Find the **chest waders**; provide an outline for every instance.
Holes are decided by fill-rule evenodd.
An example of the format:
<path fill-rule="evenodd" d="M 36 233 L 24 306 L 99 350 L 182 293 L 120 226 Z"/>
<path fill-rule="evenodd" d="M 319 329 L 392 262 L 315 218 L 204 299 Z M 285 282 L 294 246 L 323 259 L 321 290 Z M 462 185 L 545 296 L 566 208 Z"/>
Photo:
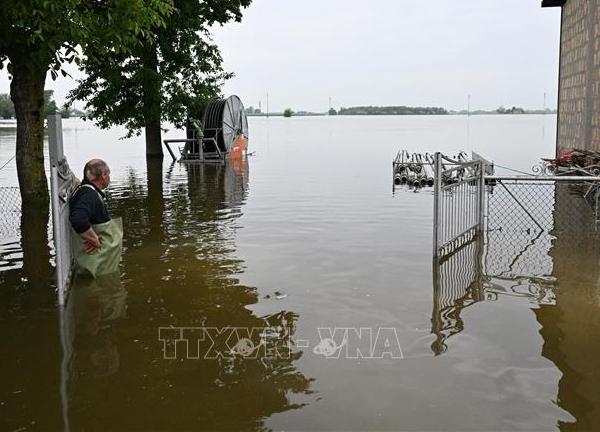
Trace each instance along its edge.
<path fill-rule="evenodd" d="M 104 275 L 110 274 L 119 271 L 119 267 L 122 251 L 122 244 L 123 234 L 122 219 L 119 217 L 104 223 L 92 225 L 93 229 L 99 237 L 101 244 L 99 249 L 94 254 L 87 254 L 84 249 L 84 244 L 80 236 L 73 230 L 71 237 L 72 251 L 75 264 L 75 274 L 82 276 L 95 278 Z M 82 185 L 81 187 L 87 186 L 93 188 L 91 185 Z"/>

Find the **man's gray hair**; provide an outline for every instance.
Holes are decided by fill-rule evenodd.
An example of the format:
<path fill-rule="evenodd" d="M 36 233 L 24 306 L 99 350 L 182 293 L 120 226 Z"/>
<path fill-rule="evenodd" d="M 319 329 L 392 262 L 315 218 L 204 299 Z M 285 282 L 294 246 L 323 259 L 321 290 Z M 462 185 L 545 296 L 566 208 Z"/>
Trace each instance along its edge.
<path fill-rule="evenodd" d="M 89 181 L 93 181 L 97 179 L 101 175 L 110 172 L 110 168 L 106 162 L 100 159 L 93 159 L 88 161 L 84 167 L 84 177 Z"/>

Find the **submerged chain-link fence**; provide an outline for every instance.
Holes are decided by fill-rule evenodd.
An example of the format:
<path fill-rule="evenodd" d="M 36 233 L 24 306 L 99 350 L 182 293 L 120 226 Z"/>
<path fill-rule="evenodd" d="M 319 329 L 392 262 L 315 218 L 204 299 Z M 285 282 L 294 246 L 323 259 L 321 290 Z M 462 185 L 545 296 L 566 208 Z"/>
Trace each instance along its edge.
<path fill-rule="evenodd" d="M 596 202 L 597 184 L 588 182 L 555 181 L 500 180 L 489 182 L 488 193 L 485 265 L 486 275 L 496 277 L 513 277 L 517 276 L 538 277 L 546 276 L 552 273 L 552 260 L 550 252 L 557 237 L 571 236 L 573 241 L 577 241 L 577 237 L 583 235 L 594 235 L 596 231 Z"/>
<path fill-rule="evenodd" d="M 581 265 L 594 248 L 596 257 L 600 254 L 597 228 L 600 178 L 589 179 L 541 178 L 528 177 L 518 178 L 488 177 L 486 179 L 485 234 L 482 239 L 477 236 L 442 258 L 434 261 L 434 307 L 432 317 L 432 332 L 436 337 L 431 350 L 437 355 L 447 350 L 447 339 L 463 330 L 465 325 L 461 317 L 462 310 L 481 301 L 492 301 L 503 295 L 527 297 L 537 304 L 552 304 L 555 300 L 554 287 L 565 267 Z M 462 224 L 463 216 L 457 211 L 445 224 Z M 583 253 L 583 244 L 588 245 Z"/>
<path fill-rule="evenodd" d="M 17 239 L 20 235 L 21 205 L 21 201 L 20 192 L 18 187 L 0 187 L 0 237 L 3 241 Z"/>

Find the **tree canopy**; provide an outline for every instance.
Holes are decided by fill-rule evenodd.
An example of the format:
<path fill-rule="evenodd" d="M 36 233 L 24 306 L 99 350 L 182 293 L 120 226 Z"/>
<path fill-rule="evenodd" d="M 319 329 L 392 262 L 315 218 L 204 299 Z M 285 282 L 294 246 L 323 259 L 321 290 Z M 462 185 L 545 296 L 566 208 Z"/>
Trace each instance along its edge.
<path fill-rule="evenodd" d="M 148 35 L 149 29 L 163 26 L 165 19 L 172 11 L 172 0 L 136 0 L 120 1 L 116 0 L 101 2 L 89 0 L 63 0 L 59 1 L 39 0 L 0 0 L 0 69 L 9 59 L 8 68 L 9 73 L 14 74 L 12 59 L 18 57 L 26 57 L 32 64 L 49 70 L 54 80 L 61 72 L 64 77 L 68 73 L 61 68 L 65 62 L 79 62 L 80 46 L 88 56 L 100 57 L 111 52 L 127 53 L 138 41 L 140 36 Z"/>
<path fill-rule="evenodd" d="M 223 24 L 231 20 L 241 21 L 242 9 L 250 4 L 251 0 L 174 0 L 174 13 L 165 21 L 165 25 L 154 28 L 150 37 L 142 37 L 136 49 L 130 53 L 112 52 L 108 55 L 87 57 L 81 66 L 87 75 L 70 95 L 69 100 L 85 100 L 87 115 L 101 127 L 106 128 L 116 125 L 126 126 L 129 136 L 141 133 L 142 128 L 146 128 L 146 138 L 148 143 L 149 128 L 153 128 L 154 138 L 154 151 L 162 153 L 160 139 L 160 125 L 163 120 L 182 127 L 189 111 L 199 119 L 207 101 L 220 93 L 221 84 L 233 75 L 224 71 L 219 50 L 212 40 L 209 27 L 214 24 Z"/>
<path fill-rule="evenodd" d="M 150 38 L 150 29 L 160 28 L 172 10 L 172 0 L 108 0 L 104 1 L 88 0 L 0 0 L 0 69 L 6 65 L 11 78 L 11 98 L 13 102 L 17 121 L 16 152 L 17 173 L 24 209 L 35 209 L 47 213 L 49 197 L 44 167 L 43 132 L 44 87 L 47 71 L 54 79 L 60 73 L 66 77 L 67 73 L 62 67 L 67 62 L 79 63 L 81 54 L 97 59 L 112 53 L 126 53 L 139 43 L 140 38 Z M 39 221 L 44 224 L 44 217 Z"/>
<path fill-rule="evenodd" d="M 43 110 L 44 112 L 44 116 L 47 116 L 49 114 L 53 114 L 57 112 L 58 108 L 53 96 L 54 92 L 53 90 L 44 90 L 44 106 Z"/>

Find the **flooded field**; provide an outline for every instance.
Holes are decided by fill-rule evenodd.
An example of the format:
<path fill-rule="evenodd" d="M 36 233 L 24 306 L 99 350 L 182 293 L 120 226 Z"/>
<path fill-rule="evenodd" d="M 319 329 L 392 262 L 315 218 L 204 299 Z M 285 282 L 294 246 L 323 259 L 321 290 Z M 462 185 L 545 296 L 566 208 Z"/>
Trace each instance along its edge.
<path fill-rule="evenodd" d="M 552 209 L 554 232 L 562 232 L 521 246 L 495 230 L 485 251 L 466 248 L 442 266 L 432 266 L 432 189 L 415 192 L 401 188 L 392 193 L 391 162 L 397 151 L 474 150 L 498 163 L 528 172 L 541 156 L 553 156 L 556 116 L 505 116 L 250 118 L 250 156 L 247 163 L 222 166 L 173 164 L 167 153 L 163 163 L 145 162 L 143 137 L 120 141 L 121 130 L 102 131 L 78 120 L 64 120 L 65 152 L 76 174 L 90 157 L 104 158 L 112 167 L 111 214 L 123 217 L 125 232 L 121 277 L 74 283 L 66 310 L 58 312 L 47 245 L 19 236 L 19 227 L 32 224 L 11 210 L 12 199 L 2 203 L 0 254 L 0 336 L 3 342 L 0 371 L 0 430 L 58 429 L 87 430 L 179 429 L 312 430 L 590 430 L 600 428 L 600 276 L 597 238 L 579 229 L 572 212 L 581 203 L 575 198 L 555 199 Z M 13 155 L 15 129 L 0 123 L 0 166 Z M 14 161 L 0 171 L 0 186 L 16 186 Z M 481 260 L 486 264 L 473 275 L 468 269 Z M 164 138 L 180 138 L 183 133 L 170 130 Z"/>

